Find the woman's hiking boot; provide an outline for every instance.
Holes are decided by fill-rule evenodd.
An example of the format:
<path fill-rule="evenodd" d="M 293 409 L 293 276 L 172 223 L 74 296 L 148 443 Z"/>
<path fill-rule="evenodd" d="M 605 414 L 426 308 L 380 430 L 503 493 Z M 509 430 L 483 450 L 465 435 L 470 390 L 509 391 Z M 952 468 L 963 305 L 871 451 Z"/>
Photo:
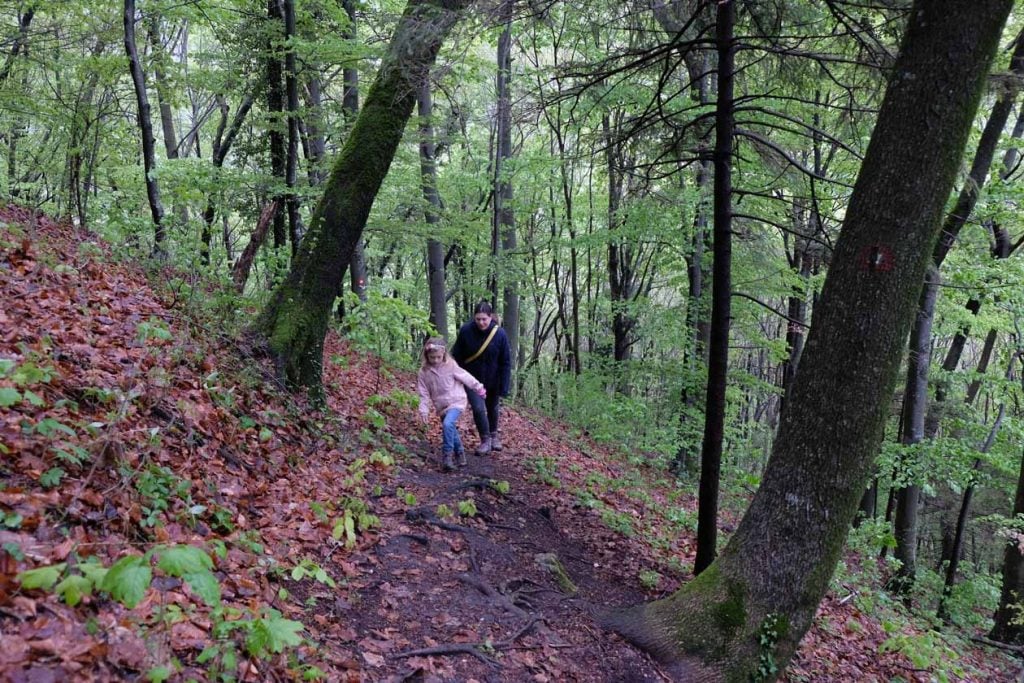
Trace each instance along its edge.
<path fill-rule="evenodd" d="M 459 467 L 465 467 L 467 464 L 467 458 L 464 450 L 460 450 L 455 453 L 456 460 Z"/>
<path fill-rule="evenodd" d="M 500 438 L 499 433 L 495 432 L 490 435 L 490 442 L 491 450 L 498 452 L 502 451 L 503 447 Z"/>
<path fill-rule="evenodd" d="M 492 450 L 491 442 L 491 438 L 492 437 L 488 436 L 483 438 L 480 443 L 476 450 L 476 455 L 480 456 L 485 455 Z"/>
<path fill-rule="evenodd" d="M 445 472 L 449 472 L 454 469 L 453 456 L 452 452 L 446 450 L 442 455 L 442 470 Z"/>

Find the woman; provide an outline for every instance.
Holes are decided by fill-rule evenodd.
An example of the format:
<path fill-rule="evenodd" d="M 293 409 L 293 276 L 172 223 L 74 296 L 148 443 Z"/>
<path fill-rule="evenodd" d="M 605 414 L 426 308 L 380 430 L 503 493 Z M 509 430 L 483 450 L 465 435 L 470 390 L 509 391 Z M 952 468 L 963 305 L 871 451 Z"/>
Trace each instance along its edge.
<path fill-rule="evenodd" d="M 492 306 L 484 301 L 475 306 L 473 319 L 461 327 L 450 354 L 457 362 L 486 387 L 486 399 L 467 388 L 466 393 L 480 437 L 480 444 L 476 451 L 477 455 L 483 455 L 489 452 L 502 450 L 498 427 L 500 398 L 508 395 L 511 376 L 511 353 L 508 338 L 495 319 Z"/>

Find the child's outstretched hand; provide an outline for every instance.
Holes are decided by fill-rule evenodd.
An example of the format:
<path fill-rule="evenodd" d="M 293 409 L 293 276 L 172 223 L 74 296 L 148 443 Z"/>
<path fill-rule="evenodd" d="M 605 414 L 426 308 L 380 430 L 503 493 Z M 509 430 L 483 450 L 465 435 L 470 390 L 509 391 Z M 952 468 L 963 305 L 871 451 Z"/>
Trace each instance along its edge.
<path fill-rule="evenodd" d="M 420 424 L 424 426 L 429 426 L 429 414 L 419 413 Z"/>

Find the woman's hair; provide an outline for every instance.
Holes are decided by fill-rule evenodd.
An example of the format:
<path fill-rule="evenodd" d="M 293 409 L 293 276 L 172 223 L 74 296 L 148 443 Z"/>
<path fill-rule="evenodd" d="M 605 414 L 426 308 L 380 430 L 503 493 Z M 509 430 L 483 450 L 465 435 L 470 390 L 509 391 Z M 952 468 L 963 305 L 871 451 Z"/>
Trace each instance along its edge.
<path fill-rule="evenodd" d="M 474 316 L 480 313 L 483 313 L 494 316 L 494 312 L 493 308 L 490 303 L 486 301 L 482 301 L 476 305 L 473 311 Z"/>
<path fill-rule="evenodd" d="M 448 358 L 445 339 L 438 337 L 429 337 L 424 343 L 420 356 L 421 364 L 424 366 L 428 366 L 427 357 L 428 352 L 440 350 L 443 354 L 442 363 L 448 362 Z"/>

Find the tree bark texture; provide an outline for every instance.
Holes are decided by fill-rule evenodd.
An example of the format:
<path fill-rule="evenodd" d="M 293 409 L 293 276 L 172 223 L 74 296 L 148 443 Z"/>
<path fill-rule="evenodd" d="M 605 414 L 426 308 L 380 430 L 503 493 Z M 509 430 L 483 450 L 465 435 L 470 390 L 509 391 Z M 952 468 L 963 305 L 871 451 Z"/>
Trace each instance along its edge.
<path fill-rule="evenodd" d="M 456 22 L 460 11 L 469 6 L 473 0 L 411 0 L 402 16 L 363 107 L 325 185 L 324 194 L 313 213 L 308 230 L 285 280 L 278 286 L 256 324 L 267 339 L 279 371 L 291 388 L 305 388 L 316 401 L 322 397 L 322 367 L 323 345 L 333 303 L 380 186 L 387 173 L 415 103 L 417 88 L 426 78 L 443 41 Z"/>
<path fill-rule="evenodd" d="M 717 554 L 717 517 L 720 471 L 724 432 L 729 335 L 731 320 L 731 248 L 732 218 L 731 214 L 733 134 L 735 125 L 733 107 L 735 48 L 733 34 L 735 18 L 735 3 L 730 1 L 718 5 L 716 24 L 716 37 L 718 56 L 718 84 L 714 160 L 714 200 L 711 328 L 699 488 L 697 547 L 694 572 L 700 574 L 712 563 Z"/>
<path fill-rule="evenodd" d="M 768 663 L 784 670 L 811 622 L 837 563 L 860 498 L 870 476 L 898 376 L 900 359 L 939 230 L 944 204 L 954 182 L 970 128 L 1011 0 L 953 0 L 942 3 L 916 1 L 859 176 L 854 188 L 791 395 L 758 493 L 722 555 L 694 580 L 668 598 L 611 614 L 607 623 L 662 659 L 679 681 L 741 681 L 758 675 L 759 667 Z"/>
<path fill-rule="evenodd" d="M 166 254 L 164 218 L 164 211 L 161 201 L 159 189 L 155 176 L 155 141 L 152 127 L 150 106 L 146 89 L 145 79 L 137 48 L 135 33 L 135 0 L 125 0 L 123 13 L 124 41 L 137 103 L 137 119 L 141 136 L 146 190 L 154 228 L 154 240 L 153 255 L 162 258 Z"/>

